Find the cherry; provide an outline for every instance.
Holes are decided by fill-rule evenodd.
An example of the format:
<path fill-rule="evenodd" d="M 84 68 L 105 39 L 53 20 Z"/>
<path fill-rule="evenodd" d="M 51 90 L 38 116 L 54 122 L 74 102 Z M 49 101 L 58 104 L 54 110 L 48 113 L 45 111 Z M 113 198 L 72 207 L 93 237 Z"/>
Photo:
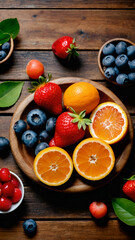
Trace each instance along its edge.
<path fill-rule="evenodd" d="M 26 67 L 26 72 L 29 77 L 33 79 L 38 79 L 39 77 L 39 76 L 43 75 L 44 71 L 44 67 L 42 63 L 38 60 L 34 59 L 30 60 L 32 61 L 29 61 Z"/>
<path fill-rule="evenodd" d="M 15 186 L 13 187 L 18 188 L 19 187 L 19 183 L 18 179 L 14 176 L 12 174 L 11 179 L 11 183 Z"/>
<path fill-rule="evenodd" d="M 9 199 L 3 196 L 0 198 L 0 210 L 3 211 L 7 211 L 11 208 L 12 204 L 12 201 Z"/>
<path fill-rule="evenodd" d="M 15 188 L 14 193 L 12 199 L 12 203 L 16 203 L 21 199 L 22 195 L 22 193 L 20 189 L 19 188 Z"/>
<path fill-rule="evenodd" d="M 8 183 L 4 183 L 2 186 L 2 194 L 6 197 L 13 197 L 15 189 L 14 185 L 10 182 L 6 182 Z"/>
<path fill-rule="evenodd" d="M 5 182 L 7 182 L 11 180 L 11 175 L 9 169 L 5 168 L 1 168 L 0 171 L 0 181 Z"/>
<path fill-rule="evenodd" d="M 92 202 L 89 207 L 89 210 L 92 215 L 96 218 L 98 219 L 104 217 L 107 213 L 107 207 L 105 203 L 101 202 L 95 202 L 97 201 L 93 202 Z"/>

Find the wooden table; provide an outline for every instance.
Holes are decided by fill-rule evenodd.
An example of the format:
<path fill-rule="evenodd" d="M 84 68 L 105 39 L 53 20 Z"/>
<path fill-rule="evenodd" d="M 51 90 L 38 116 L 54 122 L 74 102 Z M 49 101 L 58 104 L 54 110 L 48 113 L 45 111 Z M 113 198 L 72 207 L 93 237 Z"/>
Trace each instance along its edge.
<path fill-rule="evenodd" d="M 0 81 L 14 80 L 25 81 L 22 93 L 18 102 L 12 107 L 4 110 L 0 109 L 0 135 L 9 138 L 9 128 L 11 119 L 14 112 L 19 103 L 29 94 L 26 88 L 30 87 L 30 82 L 26 74 L 25 70 L 27 62 L 34 58 L 38 59 L 44 64 L 46 73 L 51 72 L 54 79 L 61 77 L 73 76 L 84 77 L 100 83 L 112 90 L 122 101 L 128 110 L 135 124 L 135 87 L 125 88 L 119 88 L 108 83 L 104 80 L 99 71 L 97 63 L 98 50 L 104 42 L 112 38 L 118 37 L 127 38 L 135 42 L 135 0 L 112 0 L 108 1 L 76 0 L 59 1 L 55 0 L 26 0 L 22 1 L 8 0 L 0 1 L 0 20 L 10 17 L 17 17 L 20 24 L 20 32 L 15 42 L 15 50 L 8 64 L 0 66 Z M 23 239 L 28 239 L 23 230 L 22 225 L 23 221 L 27 219 L 32 218 L 36 220 L 38 228 L 37 233 L 33 239 L 48 240 L 91 240 L 105 239 L 110 240 L 115 239 L 120 240 L 135 239 L 135 227 L 129 227 L 119 221 L 113 211 L 111 204 L 111 197 L 125 197 L 122 191 L 122 185 L 124 184 L 123 177 L 129 177 L 135 173 L 135 147 L 126 166 L 118 177 L 110 183 L 102 188 L 93 192 L 74 194 L 65 194 L 48 190 L 39 186 L 26 177 L 24 173 L 20 170 L 11 154 L 5 159 L 0 159 L 0 167 L 7 167 L 12 171 L 19 175 L 23 181 L 25 188 L 25 197 L 22 205 L 16 212 L 6 216 L 0 215 L 0 240 Z M 64 35 L 70 35 L 76 38 L 80 56 L 78 64 L 72 65 L 64 63 L 56 58 L 52 52 L 51 47 L 52 43 L 58 38 Z M 91 216 L 88 209 L 90 203 L 95 200 L 105 201 L 109 208 L 107 217 L 103 220 L 99 221 L 95 221 Z"/>

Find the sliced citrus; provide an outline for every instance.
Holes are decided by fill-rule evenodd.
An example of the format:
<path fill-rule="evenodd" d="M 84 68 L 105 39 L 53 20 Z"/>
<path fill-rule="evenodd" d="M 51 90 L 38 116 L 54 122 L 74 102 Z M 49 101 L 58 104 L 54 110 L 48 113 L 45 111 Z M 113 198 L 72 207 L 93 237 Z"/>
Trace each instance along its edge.
<path fill-rule="evenodd" d="M 110 145 L 103 141 L 103 140 L 95 138 L 87 138 L 79 143 L 75 149 L 73 155 L 73 160 L 74 166 L 76 170 L 80 175 L 89 180 L 99 180 L 105 177 L 110 173 L 114 166 L 115 162 L 115 158 L 114 153 Z"/>
<path fill-rule="evenodd" d="M 113 102 L 106 102 L 97 106 L 92 113 L 90 117 L 91 121 L 92 119 L 92 124 L 89 125 L 89 129 L 92 136 L 93 137 L 101 138 L 102 139 L 108 143 L 111 144 L 115 143 L 121 140 L 125 135 L 127 131 L 128 127 L 128 121 L 127 116 L 123 109 L 117 104 Z"/>
<path fill-rule="evenodd" d="M 38 179 L 42 182 L 50 186 L 58 186 L 63 184 L 66 182 L 67 182 L 71 175 L 73 170 L 73 165 L 72 160 L 68 153 L 64 150 L 62 148 L 56 147 L 49 147 L 51 148 L 47 148 L 38 153 L 34 161 L 34 171 Z"/>

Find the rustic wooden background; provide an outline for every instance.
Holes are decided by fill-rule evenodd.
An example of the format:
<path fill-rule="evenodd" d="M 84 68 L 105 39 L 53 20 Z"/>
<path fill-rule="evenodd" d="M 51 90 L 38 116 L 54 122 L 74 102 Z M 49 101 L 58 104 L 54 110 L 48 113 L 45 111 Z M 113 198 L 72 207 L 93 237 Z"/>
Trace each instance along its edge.
<path fill-rule="evenodd" d="M 0 66 L 0 81 L 14 80 L 25 81 L 21 96 L 17 103 L 11 108 L 4 110 L 0 108 L 0 135 L 9 138 L 9 127 L 12 116 L 17 106 L 28 94 L 27 88 L 30 86 L 30 82 L 26 74 L 25 70 L 27 62 L 34 58 L 38 59 L 44 64 L 46 73 L 51 72 L 54 79 L 61 77 L 74 76 L 87 78 L 98 82 L 109 88 L 120 98 L 127 108 L 135 125 L 135 87 L 126 88 L 113 86 L 104 80 L 99 71 L 97 63 L 97 57 L 99 49 L 104 42 L 112 38 L 120 37 L 129 39 L 135 43 L 135 0 L 105 0 L 101 1 L 87 0 L 25 0 L 0 0 L 0 21 L 8 17 L 17 17 L 20 24 L 20 32 L 15 41 L 15 50 L 9 62 Z M 38 229 L 36 236 L 32 239 L 61 240 L 89 240 L 87 239 L 96 240 L 100 239 L 113 240 L 120 240 L 135 239 L 135 227 L 129 227 L 119 221 L 114 214 L 111 204 L 111 197 L 125 197 L 121 190 L 124 182 L 122 177 L 129 177 L 135 173 L 135 146 L 126 166 L 118 177 L 108 185 L 94 192 L 74 194 L 69 195 L 48 190 L 38 186 L 26 177 L 17 165 L 12 155 L 5 159 L 0 159 L 0 167 L 7 167 L 12 171 L 18 174 L 24 182 L 25 190 L 25 197 L 22 205 L 16 212 L 6 216 L 0 215 L 0 240 L 22 239 L 28 239 L 23 230 L 22 224 L 25 219 L 33 218 L 37 221 Z M 52 44 L 55 40 L 64 35 L 70 35 L 76 38 L 80 56 L 78 60 L 73 64 L 68 63 L 57 59 L 52 52 L 51 48 Z M 99 221 L 95 221 L 91 216 L 88 209 L 89 205 L 94 200 L 98 200 L 105 201 L 109 207 L 108 216 L 103 220 Z"/>

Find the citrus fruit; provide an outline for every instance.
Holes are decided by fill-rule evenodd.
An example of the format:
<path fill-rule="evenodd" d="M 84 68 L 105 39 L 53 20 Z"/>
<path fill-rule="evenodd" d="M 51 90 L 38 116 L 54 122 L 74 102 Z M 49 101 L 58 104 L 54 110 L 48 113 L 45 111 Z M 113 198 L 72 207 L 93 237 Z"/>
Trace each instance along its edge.
<path fill-rule="evenodd" d="M 34 161 L 34 171 L 36 175 L 39 180 L 47 185 L 52 186 L 58 186 L 63 184 L 66 182 L 67 182 L 71 175 L 73 170 L 73 165 L 72 160 L 68 153 L 64 150 L 62 148 L 56 147 L 51 147 L 43 150 L 38 153 Z"/>
<path fill-rule="evenodd" d="M 39 60 L 34 59 L 30 61 L 29 61 L 26 67 L 26 72 L 29 77 L 33 79 L 38 79 L 39 77 L 39 76 L 43 75 L 44 71 L 44 67 L 43 65 Z"/>
<path fill-rule="evenodd" d="M 87 138 L 79 143 L 75 149 L 73 155 L 73 160 L 74 166 L 76 170 L 80 175 L 86 179 L 91 180 L 99 180 L 105 177 L 110 173 L 114 166 L 115 160 L 114 152 L 113 151 L 110 145 L 103 141 L 103 140 L 95 138 Z"/>
<path fill-rule="evenodd" d="M 92 136 L 93 137 L 101 138 L 109 144 L 112 144 L 117 142 L 121 140 L 125 135 L 127 131 L 128 127 L 128 120 L 126 114 L 122 108 L 117 104 L 113 102 L 106 102 L 99 105 L 98 106 L 92 113 L 90 117 L 91 121 L 92 119 L 92 124 L 89 125 L 89 129 Z"/>
<path fill-rule="evenodd" d="M 99 103 L 100 98 L 99 95 L 98 90 L 91 84 L 87 82 L 78 82 L 69 86 L 64 93 L 63 98 L 64 106 L 68 109 L 70 110 L 71 109 L 68 107 L 72 107 L 77 113 L 79 113 L 84 110 L 86 110 L 86 114 L 90 113 Z"/>

